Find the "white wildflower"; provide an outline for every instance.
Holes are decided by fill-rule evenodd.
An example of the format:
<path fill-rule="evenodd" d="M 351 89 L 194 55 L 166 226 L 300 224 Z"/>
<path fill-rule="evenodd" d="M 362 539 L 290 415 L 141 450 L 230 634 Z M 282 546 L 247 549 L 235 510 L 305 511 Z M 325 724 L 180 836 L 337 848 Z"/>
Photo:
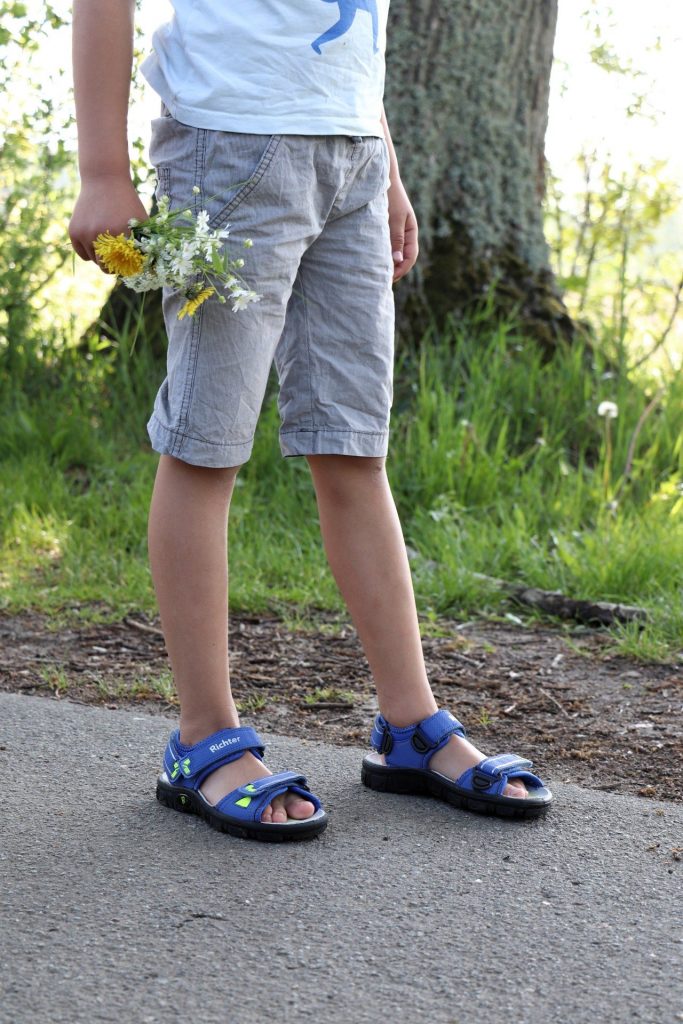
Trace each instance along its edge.
<path fill-rule="evenodd" d="M 190 276 L 192 270 L 192 260 L 184 259 L 181 254 L 172 261 L 172 272 L 180 277 Z"/>
<path fill-rule="evenodd" d="M 241 288 L 235 288 L 232 293 L 233 301 L 232 310 L 235 312 L 239 311 L 245 308 L 249 303 L 259 301 L 261 296 L 254 291 Z"/>
<path fill-rule="evenodd" d="M 197 216 L 196 235 L 202 237 L 208 235 L 209 229 L 209 214 L 206 210 L 202 210 Z"/>
<path fill-rule="evenodd" d="M 618 415 L 618 407 L 616 403 L 609 401 L 602 401 L 598 407 L 597 412 L 600 417 L 605 417 L 608 419 L 615 419 Z"/>
<path fill-rule="evenodd" d="M 183 259 L 191 260 L 196 256 L 199 248 L 199 242 L 194 238 L 183 241 L 181 253 Z"/>

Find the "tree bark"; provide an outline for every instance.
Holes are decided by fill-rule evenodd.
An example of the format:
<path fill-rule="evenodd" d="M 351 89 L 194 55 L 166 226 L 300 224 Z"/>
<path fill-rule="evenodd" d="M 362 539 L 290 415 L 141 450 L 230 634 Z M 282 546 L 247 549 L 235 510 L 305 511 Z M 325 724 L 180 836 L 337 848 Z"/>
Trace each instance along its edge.
<path fill-rule="evenodd" d="M 574 328 L 555 286 L 542 226 L 542 203 L 545 187 L 544 140 L 547 126 L 549 89 L 557 14 L 556 0 L 392 0 L 389 17 L 385 106 L 403 180 L 416 213 L 419 229 L 420 254 L 415 268 L 395 288 L 397 331 L 420 336 L 428 322 L 442 324 L 448 313 L 456 317 L 487 297 L 494 308 L 504 313 L 517 312 L 525 329 L 550 349 L 560 337 L 571 337 Z"/>

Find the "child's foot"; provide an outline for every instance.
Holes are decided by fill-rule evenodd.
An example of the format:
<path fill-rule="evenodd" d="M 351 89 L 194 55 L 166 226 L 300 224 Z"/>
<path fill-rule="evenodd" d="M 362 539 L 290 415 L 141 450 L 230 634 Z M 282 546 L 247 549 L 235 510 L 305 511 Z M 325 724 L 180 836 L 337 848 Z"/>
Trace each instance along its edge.
<path fill-rule="evenodd" d="M 200 790 L 209 802 L 215 805 L 231 791 L 247 783 L 272 774 L 259 759 L 246 750 L 238 759 L 214 770 L 200 786 Z M 287 793 L 276 797 L 265 809 L 260 820 L 266 823 L 285 823 L 289 818 L 300 820 L 310 817 L 314 812 L 314 804 L 293 793 Z"/>
<path fill-rule="evenodd" d="M 471 743 L 463 737 L 452 735 L 447 743 L 430 758 L 428 767 L 440 773 L 454 781 L 466 770 L 482 761 L 486 755 L 482 753 Z M 505 786 L 502 795 L 509 797 L 525 798 L 528 792 L 522 780 L 513 780 Z M 382 754 L 380 761 L 384 764 L 386 760 Z"/>

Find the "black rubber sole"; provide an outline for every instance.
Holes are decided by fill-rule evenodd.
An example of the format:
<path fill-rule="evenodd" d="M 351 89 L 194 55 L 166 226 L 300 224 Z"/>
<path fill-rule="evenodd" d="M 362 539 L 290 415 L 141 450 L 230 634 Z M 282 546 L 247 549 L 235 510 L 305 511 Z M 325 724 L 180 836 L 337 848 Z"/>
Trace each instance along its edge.
<path fill-rule="evenodd" d="M 539 800 L 493 797 L 484 795 L 476 796 L 456 786 L 448 780 L 434 773 L 427 775 L 418 770 L 387 767 L 363 760 L 361 776 L 364 785 L 376 791 L 400 794 L 428 796 L 445 801 L 455 807 L 477 813 L 511 819 L 525 819 L 536 818 L 545 813 L 550 806 L 552 799 Z"/>
<path fill-rule="evenodd" d="M 266 842 L 280 842 L 306 840 L 318 836 L 326 829 L 328 822 L 327 816 L 316 817 L 313 821 L 306 819 L 294 824 L 236 823 L 214 810 L 210 804 L 194 791 L 180 789 L 173 787 L 157 779 L 156 797 L 164 805 L 179 812 L 199 816 L 215 829 L 235 837 Z"/>

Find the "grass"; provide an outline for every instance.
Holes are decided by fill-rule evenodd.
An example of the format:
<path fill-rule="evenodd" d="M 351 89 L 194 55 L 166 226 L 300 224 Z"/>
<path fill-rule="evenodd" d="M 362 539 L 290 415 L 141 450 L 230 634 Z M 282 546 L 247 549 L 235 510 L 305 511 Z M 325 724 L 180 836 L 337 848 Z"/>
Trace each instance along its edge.
<path fill-rule="evenodd" d="M 404 351 L 397 362 L 388 471 L 410 555 L 423 635 L 442 635 L 444 617 L 503 617 L 513 610 L 497 589 L 474 573 L 564 592 L 570 596 L 642 605 L 650 615 L 645 629 L 631 625 L 612 628 L 613 650 L 661 661 L 679 656 L 683 629 L 683 380 L 672 378 L 641 426 L 637 422 L 661 383 L 616 376 L 596 354 L 590 362 L 581 344 L 560 351 L 545 363 L 536 346 L 505 325 L 449 324 L 441 335 L 429 334 L 418 352 Z M 132 611 L 157 612 L 147 557 L 147 516 L 158 456 L 149 447 L 145 426 L 162 373 L 139 340 L 131 358 L 124 345 L 36 364 L 21 383 L 0 381 L 0 608 L 12 613 L 28 607 L 50 613 L 54 628 L 75 620 L 108 622 Z M 346 618 L 345 607 L 323 554 L 314 492 L 305 458 L 284 459 L 279 452 L 275 381 L 272 375 L 251 457 L 238 476 L 230 523 L 230 609 L 279 614 L 289 626 L 306 627 L 319 610 Z M 609 421 L 596 413 L 602 400 L 616 403 L 619 416 Z"/>
<path fill-rule="evenodd" d="M 261 695 L 253 695 L 236 702 L 237 709 L 240 714 L 252 714 L 262 710 L 267 706 L 269 699 L 273 702 L 273 698 L 267 698 Z"/>
<path fill-rule="evenodd" d="M 311 693 L 304 696 L 304 702 L 308 705 L 315 705 L 325 703 L 339 703 L 352 705 L 355 701 L 355 694 L 351 691 L 345 691 L 334 688 L 316 688 Z"/>

